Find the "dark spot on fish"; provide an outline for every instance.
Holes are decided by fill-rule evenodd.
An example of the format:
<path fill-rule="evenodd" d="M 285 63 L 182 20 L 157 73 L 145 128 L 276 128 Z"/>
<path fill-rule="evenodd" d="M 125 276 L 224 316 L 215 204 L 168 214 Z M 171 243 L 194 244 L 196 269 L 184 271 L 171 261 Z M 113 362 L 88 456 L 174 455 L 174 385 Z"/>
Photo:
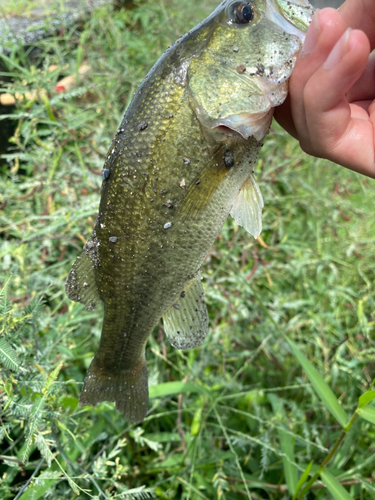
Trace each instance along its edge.
<path fill-rule="evenodd" d="M 224 161 L 226 168 L 232 168 L 234 165 L 234 157 L 232 152 L 228 150 L 228 151 L 225 152 L 224 157 Z"/>
<path fill-rule="evenodd" d="M 258 65 L 257 63 L 257 73 L 259 76 L 263 76 L 264 72 L 265 72 L 265 68 L 263 64 L 259 63 Z"/>
<path fill-rule="evenodd" d="M 189 158 L 185 157 L 184 156 L 183 161 L 185 165 L 189 165 L 191 164 L 191 160 Z"/>
<path fill-rule="evenodd" d="M 111 243 L 116 243 L 117 241 L 117 237 L 110 237 L 109 240 Z"/>
<path fill-rule="evenodd" d="M 146 129 L 148 127 L 148 123 L 144 121 L 142 122 L 138 125 L 138 131 L 142 131 Z"/>
<path fill-rule="evenodd" d="M 197 179 L 195 183 L 197 185 L 199 185 L 201 181 L 200 179 Z"/>
<path fill-rule="evenodd" d="M 174 201 L 170 200 L 167 200 L 164 204 L 163 202 L 163 206 L 166 206 L 168 208 L 173 208 L 174 204 Z"/>
<path fill-rule="evenodd" d="M 236 69 L 239 74 L 241 74 L 245 73 L 246 69 L 246 66 L 242 64 L 240 65 L 238 65 Z"/>
<path fill-rule="evenodd" d="M 185 295 L 185 291 L 182 291 L 180 295 L 181 298 L 184 298 L 186 294 Z"/>
<path fill-rule="evenodd" d="M 138 151 L 135 152 L 136 157 L 141 157 L 141 153 Z"/>
<path fill-rule="evenodd" d="M 104 180 L 105 180 L 109 178 L 110 174 L 110 170 L 108 169 L 103 169 L 101 173 L 103 181 Z"/>

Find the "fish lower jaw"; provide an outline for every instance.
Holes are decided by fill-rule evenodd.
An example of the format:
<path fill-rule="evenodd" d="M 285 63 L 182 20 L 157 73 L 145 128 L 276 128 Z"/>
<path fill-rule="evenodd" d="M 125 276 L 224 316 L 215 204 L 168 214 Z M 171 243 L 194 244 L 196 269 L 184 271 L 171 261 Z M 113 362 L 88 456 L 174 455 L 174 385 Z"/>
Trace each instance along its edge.
<path fill-rule="evenodd" d="M 237 115 L 228 117 L 224 119 L 216 120 L 213 124 L 213 128 L 217 129 L 220 132 L 230 137 L 242 136 L 245 139 L 254 138 L 258 141 L 260 141 L 267 135 L 273 116 L 273 107 L 271 109 L 265 112 L 250 114 L 244 113 Z"/>

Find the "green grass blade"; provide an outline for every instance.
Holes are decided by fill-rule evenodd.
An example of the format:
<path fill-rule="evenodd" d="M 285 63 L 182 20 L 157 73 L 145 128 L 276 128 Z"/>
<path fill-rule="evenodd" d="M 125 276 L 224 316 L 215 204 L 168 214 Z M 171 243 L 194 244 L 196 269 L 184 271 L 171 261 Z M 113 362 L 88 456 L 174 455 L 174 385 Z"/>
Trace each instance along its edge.
<path fill-rule="evenodd" d="M 368 421 L 374 424 L 375 424 L 375 407 L 372 406 L 363 408 L 357 410 L 357 412 L 359 415 L 359 416 Z"/>
<path fill-rule="evenodd" d="M 296 489 L 298 481 L 297 469 L 295 465 L 294 446 L 294 440 L 289 433 L 285 432 L 281 426 L 286 425 L 281 423 L 281 425 L 278 430 L 278 433 L 282 455 L 283 469 L 289 492 L 292 496 Z M 276 415 L 281 415 L 284 421 L 286 420 L 286 416 L 282 400 L 274 394 L 268 394 L 268 398 L 272 405 L 273 410 Z"/>
<path fill-rule="evenodd" d="M 297 487 L 298 481 L 297 470 L 294 464 L 295 463 L 294 450 L 294 439 L 288 434 L 280 429 L 279 434 L 281 449 L 284 455 L 282 458 L 283 464 L 283 468 L 285 476 L 287 486 L 290 494 L 293 495 Z"/>
<path fill-rule="evenodd" d="M 298 482 L 294 492 L 293 499 L 294 500 L 297 496 L 301 488 L 306 481 L 310 473 L 313 463 L 313 461 L 311 461 L 307 466 L 303 473 L 302 474 Z"/>
<path fill-rule="evenodd" d="M 375 399 L 375 390 L 370 390 L 372 391 L 369 391 L 360 396 L 358 403 L 358 408 L 362 408 L 369 404 L 369 403 Z"/>
<path fill-rule="evenodd" d="M 326 485 L 328 490 L 331 494 L 334 500 L 353 500 L 353 499 L 341 484 L 337 481 L 335 477 L 333 476 L 325 469 L 320 474 L 322 481 Z"/>
<path fill-rule="evenodd" d="M 177 394 L 182 393 L 186 393 L 190 392 L 195 393 L 199 393 L 207 396 L 210 393 L 203 387 L 192 383 L 186 382 L 170 382 L 156 385 L 149 388 L 149 399 L 160 398 Z"/>
<path fill-rule="evenodd" d="M 287 340 L 292 349 L 294 354 L 305 371 L 306 374 L 318 396 L 329 411 L 334 417 L 340 423 L 342 427 L 346 426 L 349 420 L 345 412 L 339 403 L 331 389 L 313 366 L 301 352 L 294 342 L 287 338 Z"/>

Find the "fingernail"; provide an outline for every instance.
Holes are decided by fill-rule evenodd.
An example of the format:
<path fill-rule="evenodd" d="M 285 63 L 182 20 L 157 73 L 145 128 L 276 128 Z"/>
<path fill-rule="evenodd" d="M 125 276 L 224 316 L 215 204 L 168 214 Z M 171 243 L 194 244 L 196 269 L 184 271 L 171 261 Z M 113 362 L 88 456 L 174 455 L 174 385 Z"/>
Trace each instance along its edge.
<path fill-rule="evenodd" d="M 302 49 L 302 53 L 306 55 L 310 53 L 316 47 L 318 39 L 320 34 L 319 13 L 319 9 L 317 9 L 312 19 L 311 23 L 307 32 L 305 40 Z"/>
<path fill-rule="evenodd" d="M 325 62 L 323 66 L 327 70 L 331 69 L 339 63 L 342 58 L 349 50 L 349 36 L 352 29 L 348 28 L 335 45 Z"/>

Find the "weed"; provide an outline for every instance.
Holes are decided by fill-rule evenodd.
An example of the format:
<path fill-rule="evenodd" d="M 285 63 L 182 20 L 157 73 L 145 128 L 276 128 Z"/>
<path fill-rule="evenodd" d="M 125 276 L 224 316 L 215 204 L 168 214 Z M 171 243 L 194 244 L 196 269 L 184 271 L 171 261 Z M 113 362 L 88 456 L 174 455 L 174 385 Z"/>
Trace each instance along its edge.
<path fill-rule="evenodd" d="M 153 2 L 146 0 L 133 10 L 108 12 L 108 7 L 97 9 L 86 24 L 38 43 L 38 55 L 32 60 L 18 47 L 0 60 L 11 80 L 3 89 L 13 94 L 45 89 L 44 98 L 22 99 L 8 116 L 16 125 L 7 153 L 0 158 L 0 276 L 1 290 L 0 361 L 0 396 L 2 408 L 0 423 L 0 496 L 4 499 L 74 498 L 135 499 L 159 498 L 200 499 L 279 499 L 295 497 L 326 499 L 328 493 L 334 498 L 375 498 L 374 412 L 372 384 L 375 377 L 374 294 L 375 195 L 372 181 L 328 162 L 303 155 L 296 142 L 275 125 L 265 144 L 255 172 L 265 199 L 263 239 L 253 240 L 229 218 L 203 267 L 204 284 L 212 328 L 204 344 L 189 353 L 169 347 L 159 327 L 149 342 L 147 354 L 150 374 L 150 411 L 143 427 L 130 426 L 109 402 L 79 409 L 78 398 L 85 373 L 99 342 L 102 311 L 86 312 L 80 304 L 69 302 L 64 293 L 64 282 L 72 264 L 92 230 L 99 201 L 100 173 L 112 136 L 138 84 L 165 47 L 211 10 L 217 2 L 190 0 Z M 91 66 L 91 73 L 77 88 L 63 95 L 52 92 L 60 77 L 75 73 L 84 60 Z M 52 64 L 59 69 L 47 71 Z"/>

